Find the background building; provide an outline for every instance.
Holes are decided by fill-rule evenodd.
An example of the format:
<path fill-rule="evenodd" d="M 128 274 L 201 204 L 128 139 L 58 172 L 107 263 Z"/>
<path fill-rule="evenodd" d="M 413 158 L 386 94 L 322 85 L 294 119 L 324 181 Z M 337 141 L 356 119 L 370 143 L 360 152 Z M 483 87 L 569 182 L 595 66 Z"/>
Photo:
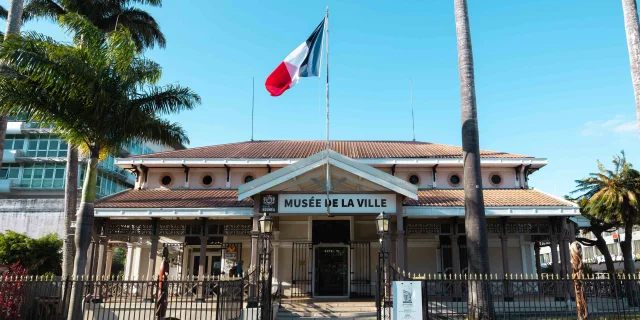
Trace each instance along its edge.
<path fill-rule="evenodd" d="M 9 117 L 0 177 L 0 231 L 11 230 L 23 233 L 33 237 L 38 237 L 54 231 L 62 237 L 64 233 L 63 222 L 65 177 L 67 150 L 67 143 L 52 133 L 52 126 L 47 127 L 35 122 L 28 122 L 19 117 Z M 114 165 L 114 156 L 109 156 L 99 163 L 99 172 L 97 180 L 97 194 L 99 198 L 131 188 L 135 185 L 135 176 L 129 172 Z M 184 147 L 175 148 L 135 142 L 121 150 L 120 156 L 131 156 L 180 149 Z M 82 187 L 86 165 L 86 160 L 81 156 L 79 165 L 78 188 Z"/>

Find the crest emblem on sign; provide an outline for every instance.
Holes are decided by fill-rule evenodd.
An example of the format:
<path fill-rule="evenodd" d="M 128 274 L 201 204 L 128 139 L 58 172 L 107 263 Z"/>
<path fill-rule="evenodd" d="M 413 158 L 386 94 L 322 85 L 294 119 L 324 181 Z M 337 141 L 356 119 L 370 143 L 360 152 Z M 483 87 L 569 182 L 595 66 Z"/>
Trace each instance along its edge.
<path fill-rule="evenodd" d="M 276 197 L 273 195 L 264 195 L 264 198 L 263 203 L 266 205 L 270 206 L 274 205 L 276 201 Z"/>

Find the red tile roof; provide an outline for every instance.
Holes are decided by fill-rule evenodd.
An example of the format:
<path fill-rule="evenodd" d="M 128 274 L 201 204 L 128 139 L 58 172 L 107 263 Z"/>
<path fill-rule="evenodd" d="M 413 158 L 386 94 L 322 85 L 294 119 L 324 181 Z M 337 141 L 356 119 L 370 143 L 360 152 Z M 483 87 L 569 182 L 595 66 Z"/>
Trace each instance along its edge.
<path fill-rule="evenodd" d="M 95 205 L 96 208 L 217 208 L 240 207 L 253 207 L 253 200 L 249 198 L 239 201 L 237 190 L 201 190 L 193 189 L 169 190 L 161 189 L 139 190 L 132 189 L 109 196 L 98 200 Z"/>
<path fill-rule="evenodd" d="M 217 208 L 240 207 L 253 207 L 253 200 L 249 198 L 239 201 L 237 199 L 237 190 L 199 190 L 195 189 L 165 190 L 153 189 L 155 190 L 129 190 L 98 200 L 95 208 Z M 486 207 L 535 206 L 570 206 L 569 203 L 534 190 L 510 189 L 485 189 L 484 194 Z M 418 190 L 419 200 L 406 199 L 403 206 L 423 206 L 460 207 L 464 206 L 464 191 L 460 189 L 451 190 L 438 189 L 434 190 Z"/>
<path fill-rule="evenodd" d="M 229 159 L 296 159 L 305 158 L 324 150 L 325 141 L 317 140 L 276 140 L 272 141 L 249 141 L 157 153 L 137 156 L 132 158 L 206 158 Z M 351 158 L 461 158 L 462 154 L 461 147 L 417 141 L 330 141 L 330 148 L 335 151 Z M 500 152 L 481 150 L 481 158 L 532 158 L 529 156 Z"/>
<path fill-rule="evenodd" d="M 535 190 L 521 189 L 483 189 L 485 207 L 514 207 L 521 206 L 526 207 L 533 206 L 537 207 L 546 206 L 570 206 L 569 202 L 561 200 Z M 404 206 L 426 206 L 449 207 L 464 207 L 464 189 L 436 189 L 434 190 L 419 190 L 418 195 L 418 200 L 408 199 L 404 201 Z"/>

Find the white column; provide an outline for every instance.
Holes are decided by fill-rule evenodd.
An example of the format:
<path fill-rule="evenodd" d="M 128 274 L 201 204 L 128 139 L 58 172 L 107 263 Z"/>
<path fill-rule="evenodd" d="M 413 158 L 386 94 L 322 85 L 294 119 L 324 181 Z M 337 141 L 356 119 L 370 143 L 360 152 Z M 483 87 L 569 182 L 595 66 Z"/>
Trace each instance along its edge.
<path fill-rule="evenodd" d="M 530 264 L 531 269 L 531 273 L 534 274 L 536 273 L 536 265 L 535 256 L 534 243 L 529 243 L 529 255 L 531 258 L 531 266 Z"/>
<path fill-rule="evenodd" d="M 273 282 L 277 284 L 280 283 L 279 270 L 279 252 L 280 244 L 279 239 L 280 231 L 273 231 L 273 239 L 272 243 L 273 247 L 273 256 L 271 261 L 273 268 L 273 277 L 277 281 Z"/>
<path fill-rule="evenodd" d="M 114 247 L 110 246 L 107 249 L 107 256 L 105 276 L 110 279 L 111 277 L 111 273 L 113 258 Z"/>
<path fill-rule="evenodd" d="M 524 236 L 521 235 L 520 238 L 520 245 L 522 264 L 522 272 L 523 274 L 527 274 L 528 272 L 527 259 L 526 259 L 528 252 L 527 248 L 527 244 L 524 241 Z"/>
<path fill-rule="evenodd" d="M 132 266 L 134 248 L 132 243 L 127 243 L 127 249 L 125 266 L 124 277 L 126 279 L 130 279 L 131 275 L 131 264 Z"/>
<path fill-rule="evenodd" d="M 307 234 L 308 232 L 308 241 L 312 241 L 312 220 L 313 222 L 312 216 L 309 216 L 308 219 Z"/>
<path fill-rule="evenodd" d="M 437 249 L 440 247 L 439 238 L 438 236 L 438 242 L 436 245 L 436 251 L 435 249 L 436 255 L 435 259 L 436 263 L 436 272 L 443 272 L 443 270 L 441 268 L 442 263 L 441 262 L 441 249 Z"/>

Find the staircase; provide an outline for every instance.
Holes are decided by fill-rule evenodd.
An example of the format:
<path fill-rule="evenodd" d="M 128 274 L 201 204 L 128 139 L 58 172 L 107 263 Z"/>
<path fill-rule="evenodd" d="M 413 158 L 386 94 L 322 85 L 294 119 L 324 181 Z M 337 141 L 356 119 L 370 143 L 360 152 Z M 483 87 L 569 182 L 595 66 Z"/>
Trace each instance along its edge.
<path fill-rule="evenodd" d="M 324 318 L 343 319 L 373 320 L 376 319 L 376 309 L 374 301 L 366 300 L 344 300 L 332 301 L 320 299 L 312 299 L 314 300 L 290 301 L 284 300 L 277 314 L 277 320 L 310 319 Z"/>

